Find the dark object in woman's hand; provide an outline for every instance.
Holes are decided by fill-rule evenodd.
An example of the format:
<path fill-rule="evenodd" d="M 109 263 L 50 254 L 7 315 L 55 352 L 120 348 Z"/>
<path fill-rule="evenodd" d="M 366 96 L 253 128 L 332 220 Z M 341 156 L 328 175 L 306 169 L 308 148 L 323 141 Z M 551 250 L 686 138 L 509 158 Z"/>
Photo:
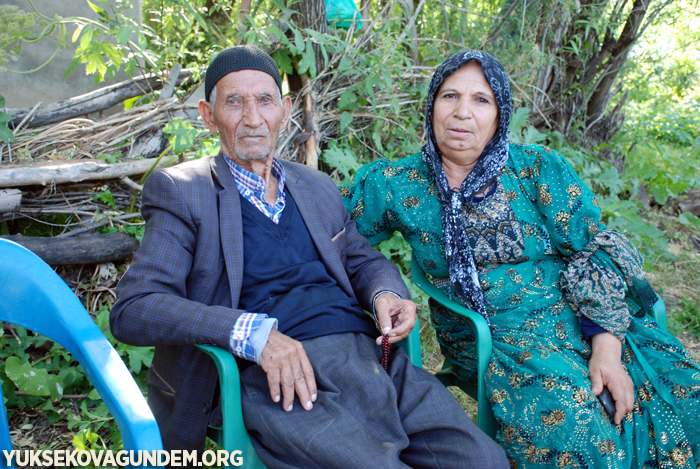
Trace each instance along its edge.
<path fill-rule="evenodd" d="M 607 412 L 611 417 L 615 415 L 616 411 L 615 402 L 610 392 L 606 386 L 604 386 L 602 392 L 597 396 L 603 406 Z"/>

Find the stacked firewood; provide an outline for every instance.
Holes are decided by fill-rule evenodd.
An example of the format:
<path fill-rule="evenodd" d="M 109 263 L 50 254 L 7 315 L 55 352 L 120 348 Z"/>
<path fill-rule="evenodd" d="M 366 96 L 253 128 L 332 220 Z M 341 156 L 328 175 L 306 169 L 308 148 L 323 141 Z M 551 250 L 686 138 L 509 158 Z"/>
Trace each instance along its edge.
<path fill-rule="evenodd" d="M 173 96 L 176 86 L 196 87 L 192 71 L 173 69 L 170 82 L 151 76 L 128 81 L 43 107 L 40 102 L 30 110 L 9 110 L 15 141 L 0 147 L 0 222 L 6 221 L 11 231 L 19 231 L 21 219 L 30 219 L 45 227 L 49 237 L 30 237 L 14 234 L 3 236 L 27 247 L 52 265 L 95 263 L 119 260 L 131 256 L 140 246 L 136 238 L 121 231 L 104 235 L 96 231 L 100 227 L 140 224 L 140 177 L 155 168 L 173 162 L 172 158 L 156 160 L 169 143 L 161 130 L 171 120 L 178 117 L 192 121 L 193 126 L 202 128 L 203 124 L 198 120 L 196 106 Z M 156 99 L 114 114 L 106 111 L 127 101 L 148 94 L 154 97 L 160 91 Z M 112 199 L 96 197 L 107 192 Z"/>

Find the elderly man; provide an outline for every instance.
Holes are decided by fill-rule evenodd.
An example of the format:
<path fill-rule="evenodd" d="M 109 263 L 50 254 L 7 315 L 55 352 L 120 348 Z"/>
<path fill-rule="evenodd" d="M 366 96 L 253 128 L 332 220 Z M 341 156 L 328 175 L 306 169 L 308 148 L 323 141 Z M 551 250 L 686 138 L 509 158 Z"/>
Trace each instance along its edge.
<path fill-rule="evenodd" d="M 118 299 L 111 312 L 110 323 L 114 336 L 125 343 L 157 346 L 148 378 L 149 398 L 167 449 L 203 449 L 207 424 L 215 418 L 217 373 L 213 362 L 192 344 L 216 344 L 232 351 L 240 365 L 244 419 L 260 459 L 270 468 L 431 467 L 509 467 L 503 451 L 474 425 L 445 388 L 431 374 L 412 366 L 404 351 L 393 346 L 387 373 L 380 367 L 381 347 L 374 320 L 362 310 L 374 311 L 381 330 L 393 343 L 408 335 L 415 322 L 415 308 L 395 266 L 371 248 L 350 219 L 330 178 L 305 166 L 274 158 L 276 141 L 291 115 L 291 99 L 282 97 L 279 72 L 271 58 L 258 48 L 248 46 L 225 49 L 210 63 L 205 82 L 206 101 L 200 101 L 200 113 L 209 130 L 220 135 L 221 154 L 152 173 L 144 187 L 142 212 L 148 226 L 140 249 L 118 288 Z"/>

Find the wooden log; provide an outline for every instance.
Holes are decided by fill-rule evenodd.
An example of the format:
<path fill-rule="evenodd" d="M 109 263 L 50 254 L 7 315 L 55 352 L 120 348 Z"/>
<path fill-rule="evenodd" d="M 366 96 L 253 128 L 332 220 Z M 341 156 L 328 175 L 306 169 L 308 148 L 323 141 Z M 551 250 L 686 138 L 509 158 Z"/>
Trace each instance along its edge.
<path fill-rule="evenodd" d="M 124 163 L 109 164 L 102 162 L 80 160 L 73 162 L 57 165 L 4 168 L 5 165 L 0 166 L 0 188 L 22 187 L 36 185 L 58 184 L 111 179 L 119 179 L 125 176 L 131 176 L 145 174 L 155 163 L 156 159 L 146 159 L 142 160 L 135 160 Z M 170 164 L 170 159 L 163 158 L 158 165 L 158 168 Z"/>
<path fill-rule="evenodd" d="M 161 89 L 164 83 L 158 76 L 147 76 L 115 84 L 78 96 L 42 107 L 36 110 L 31 118 L 22 127 L 27 128 L 34 128 L 52 124 L 107 109 L 128 99 L 146 94 L 151 91 Z M 26 109 L 8 109 L 7 113 L 14 117 L 8 126 L 16 127 L 30 111 Z M 176 86 L 192 76 L 192 70 L 187 69 L 179 71 Z"/>
<path fill-rule="evenodd" d="M 37 255 L 49 265 L 65 265 L 88 264 L 118 261 L 132 256 L 138 249 L 140 245 L 136 238 L 125 233 L 119 232 L 107 234 L 96 234 L 88 236 L 63 238 L 53 237 L 25 237 L 21 235 L 0 236 L 0 238 L 7 239 L 23 246 Z"/>
<path fill-rule="evenodd" d="M 0 192 L 0 213 L 17 212 L 20 208 L 22 196 L 22 191 L 15 189 L 2 189 Z"/>

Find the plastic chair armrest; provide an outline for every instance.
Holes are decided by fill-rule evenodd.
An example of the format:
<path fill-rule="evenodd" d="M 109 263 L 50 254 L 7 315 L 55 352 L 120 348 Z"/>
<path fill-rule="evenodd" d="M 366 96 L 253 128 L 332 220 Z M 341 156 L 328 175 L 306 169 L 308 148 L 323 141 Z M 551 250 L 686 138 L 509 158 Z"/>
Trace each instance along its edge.
<path fill-rule="evenodd" d="M 163 449 L 159 428 L 143 395 L 118 353 L 114 350 L 106 339 L 102 335 L 101 340 L 89 340 L 78 344 L 80 350 L 73 351 L 74 356 L 78 359 L 92 383 L 114 418 L 121 432 L 124 447 L 126 451 L 135 450 L 154 451 Z"/>
<path fill-rule="evenodd" d="M 418 319 L 417 319 L 414 327 L 408 336 L 397 343 L 407 352 L 413 365 L 422 369 L 422 359 L 420 337 L 420 328 Z"/>
<path fill-rule="evenodd" d="M 266 469 L 256 454 L 245 426 L 242 413 L 240 378 L 238 367 L 235 359 L 229 351 L 217 346 L 203 345 L 195 345 L 213 359 L 217 367 L 219 378 L 221 405 L 223 420 L 223 426 L 215 429 L 220 431 L 221 440 L 216 442 L 229 452 L 238 450 L 246 468 L 251 469 Z"/>
<path fill-rule="evenodd" d="M 659 296 L 659 300 L 657 301 L 649 312 L 656 322 L 661 330 L 667 331 L 667 312 L 666 307 L 662 299 Z"/>
<path fill-rule="evenodd" d="M 437 376 L 445 385 L 455 385 L 468 392 L 471 396 L 476 398 L 478 405 L 478 426 L 486 433 L 493 438 L 496 434 L 496 424 L 490 404 L 487 398 L 484 379 L 492 353 L 492 341 L 490 329 L 484 318 L 479 314 L 459 304 L 451 299 L 427 279 L 414 254 L 411 261 L 411 273 L 413 282 L 433 299 L 445 307 L 464 318 L 471 326 L 475 337 L 477 360 L 477 385 L 476 393 L 472 392 L 474 385 L 460 380 L 453 373 L 451 364 L 446 362 L 442 370 Z"/>
<path fill-rule="evenodd" d="M 413 255 L 411 263 L 411 273 L 413 282 L 433 299 L 447 308 L 466 319 L 472 327 L 478 346 L 477 352 L 478 356 L 485 355 L 487 363 L 492 353 L 491 332 L 484 318 L 479 314 L 474 311 L 467 308 L 451 299 L 427 279 L 424 272 L 418 263 L 417 259 Z"/>

